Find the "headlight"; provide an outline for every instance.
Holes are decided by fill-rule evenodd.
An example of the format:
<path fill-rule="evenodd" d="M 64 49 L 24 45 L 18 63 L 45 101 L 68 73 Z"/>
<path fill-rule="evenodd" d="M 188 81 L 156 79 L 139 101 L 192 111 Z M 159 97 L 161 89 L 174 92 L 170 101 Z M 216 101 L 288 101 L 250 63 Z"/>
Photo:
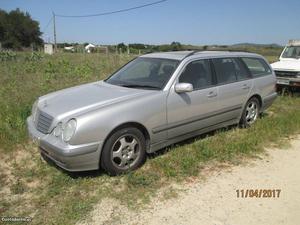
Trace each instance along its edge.
<path fill-rule="evenodd" d="M 76 128 L 76 126 L 77 124 L 75 119 L 72 119 L 68 121 L 65 126 L 62 133 L 62 137 L 65 142 L 67 142 L 71 139 L 75 132 Z"/>
<path fill-rule="evenodd" d="M 53 135 L 57 137 L 61 136 L 63 130 L 62 127 L 62 123 L 60 123 L 62 122 L 58 123 L 56 127 L 55 127 L 53 131 Z"/>
<path fill-rule="evenodd" d="M 37 112 L 38 104 L 38 100 L 36 100 L 33 105 L 32 108 L 32 118 L 35 123 L 36 120 Z"/>

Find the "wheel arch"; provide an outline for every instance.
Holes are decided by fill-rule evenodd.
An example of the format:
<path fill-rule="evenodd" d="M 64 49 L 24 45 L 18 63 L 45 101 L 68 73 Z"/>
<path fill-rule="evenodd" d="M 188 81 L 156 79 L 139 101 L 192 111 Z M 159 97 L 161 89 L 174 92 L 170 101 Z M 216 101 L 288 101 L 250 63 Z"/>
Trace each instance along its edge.
<path fill-rule="evenodd" d="M 245 101 L 245 102 L 242 109 L 243 109 L 241 112 L 241 113 L 239 118 L 241 119 L 239 120 L 240 122 L 243 115 L 244 110 L 247 104 L 250 99 L 254 98 L 258 99 L 260 108 L 261 111 L 262 107 L 262 103 L 263 104 L 261 95 L 260 95 L 256 93 L 254 94 L 253 94 L 248 97 L 247 101 Z"/>
<path fill-rule="evenodd" d="M 252 98 L 257 98 L 259 102 L 260 106 L 260 110 L 262 108 L 263 104 L 262 97 L 258 94 L 254 94 L 252 95 L 248 98 L 247 102 Z"/>
<path fill-rule="evenodd" d="M 105 138 L 103 144 L 101 148 L 100 157 L 101 159 L 102 151 L 106 143 L 110 136 L 116 132 L 116 131 L 124 128 L 133 127 L 139 129 L 141 131 L 145 138 L 146 144 L 146 153 L 150 147 L 150 135 L 146 127 L 140 123 L 136 122 L 127 122 L 119 125 L 110 131 L 108 135 Z"/>

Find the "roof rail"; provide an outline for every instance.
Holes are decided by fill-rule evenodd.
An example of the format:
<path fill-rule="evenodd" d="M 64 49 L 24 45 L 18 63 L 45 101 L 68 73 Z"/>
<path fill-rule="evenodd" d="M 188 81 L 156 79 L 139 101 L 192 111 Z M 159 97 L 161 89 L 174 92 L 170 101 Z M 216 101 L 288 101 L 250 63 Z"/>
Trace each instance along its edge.
<path fill-rule="evenodd" d="M 191 50 L 193 51 L 189 53 L 180 61 L 182 61 L 188 57 L 193 55 L 198 52 L 201 52 L 203 50 Z"/>
<path fill-rule="evenodd" d="M 248 50 L 242 50 L 236 49 L 238 50 L 231 49 L 225 50 L 228 52 L 241 52 L 250 53 L 254 53 Z"/>

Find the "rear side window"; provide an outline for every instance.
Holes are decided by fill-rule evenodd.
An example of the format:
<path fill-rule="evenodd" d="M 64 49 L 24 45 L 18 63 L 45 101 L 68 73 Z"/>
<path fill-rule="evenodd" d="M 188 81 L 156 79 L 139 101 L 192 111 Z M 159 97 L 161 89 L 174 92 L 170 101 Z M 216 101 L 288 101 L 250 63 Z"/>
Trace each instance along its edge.
<path fill-rule="evenodd" d="M 188 64 L 185 68 L 182 74 L 180 75 L 179 80 L 180 83 L 189 83 L 193 85 L 194 89 L 200 89 L 208 87 L 212 85 L 212 77 L 209 60 L 198 60 Z"/>
<path fill-rule="evenodd" d="M 217 58 L 212 60 L 214 61 L 213 62 L 217 78 L 218 83 L 221 84 L 231 83 L 234 82 L 238 80 L 242 80 L 248 78 L 248 75 L 246 70 L 238 60 L 233 58 Z"/>
<path fill-rule="evenodd" d="M 272 73 L 270 68 L 263 59 L 255 58 L 242 58 L 242 59 L 252 74 L 253 77 L 258 77 L 264 75 Z"/>

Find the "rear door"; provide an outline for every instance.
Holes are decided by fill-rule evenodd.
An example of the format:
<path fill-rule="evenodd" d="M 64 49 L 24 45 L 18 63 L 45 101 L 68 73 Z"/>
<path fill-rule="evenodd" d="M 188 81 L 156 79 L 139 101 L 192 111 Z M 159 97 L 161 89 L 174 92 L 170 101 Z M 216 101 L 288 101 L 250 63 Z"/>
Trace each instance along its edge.
<path fill-rule="evenodd" d="M 247 100 L 251 89 L 253 84 L 250 73 L 239 58 L 216 58 L 212 60 L 217 78 L 219 98 L 219 107 L 224 111 L 223 116 L 224 121 L 236 119 L 240 119 L 239 118 L 243 109 L 243 106 Z"/>
<path fill-rule="evenodd" d="M 251 73 L 253 78 L 253 84 L 255 88 L 255 91 L 259 93 L 264 100 L 264 97 L 269 96 L 275 93 L 275 87 L 276 77 L 272 74 L 272 70 L 271 69 L 265 61 L 261 58 L 260 58 L 243 57 L 242 60 L 245 64 Z"/>

